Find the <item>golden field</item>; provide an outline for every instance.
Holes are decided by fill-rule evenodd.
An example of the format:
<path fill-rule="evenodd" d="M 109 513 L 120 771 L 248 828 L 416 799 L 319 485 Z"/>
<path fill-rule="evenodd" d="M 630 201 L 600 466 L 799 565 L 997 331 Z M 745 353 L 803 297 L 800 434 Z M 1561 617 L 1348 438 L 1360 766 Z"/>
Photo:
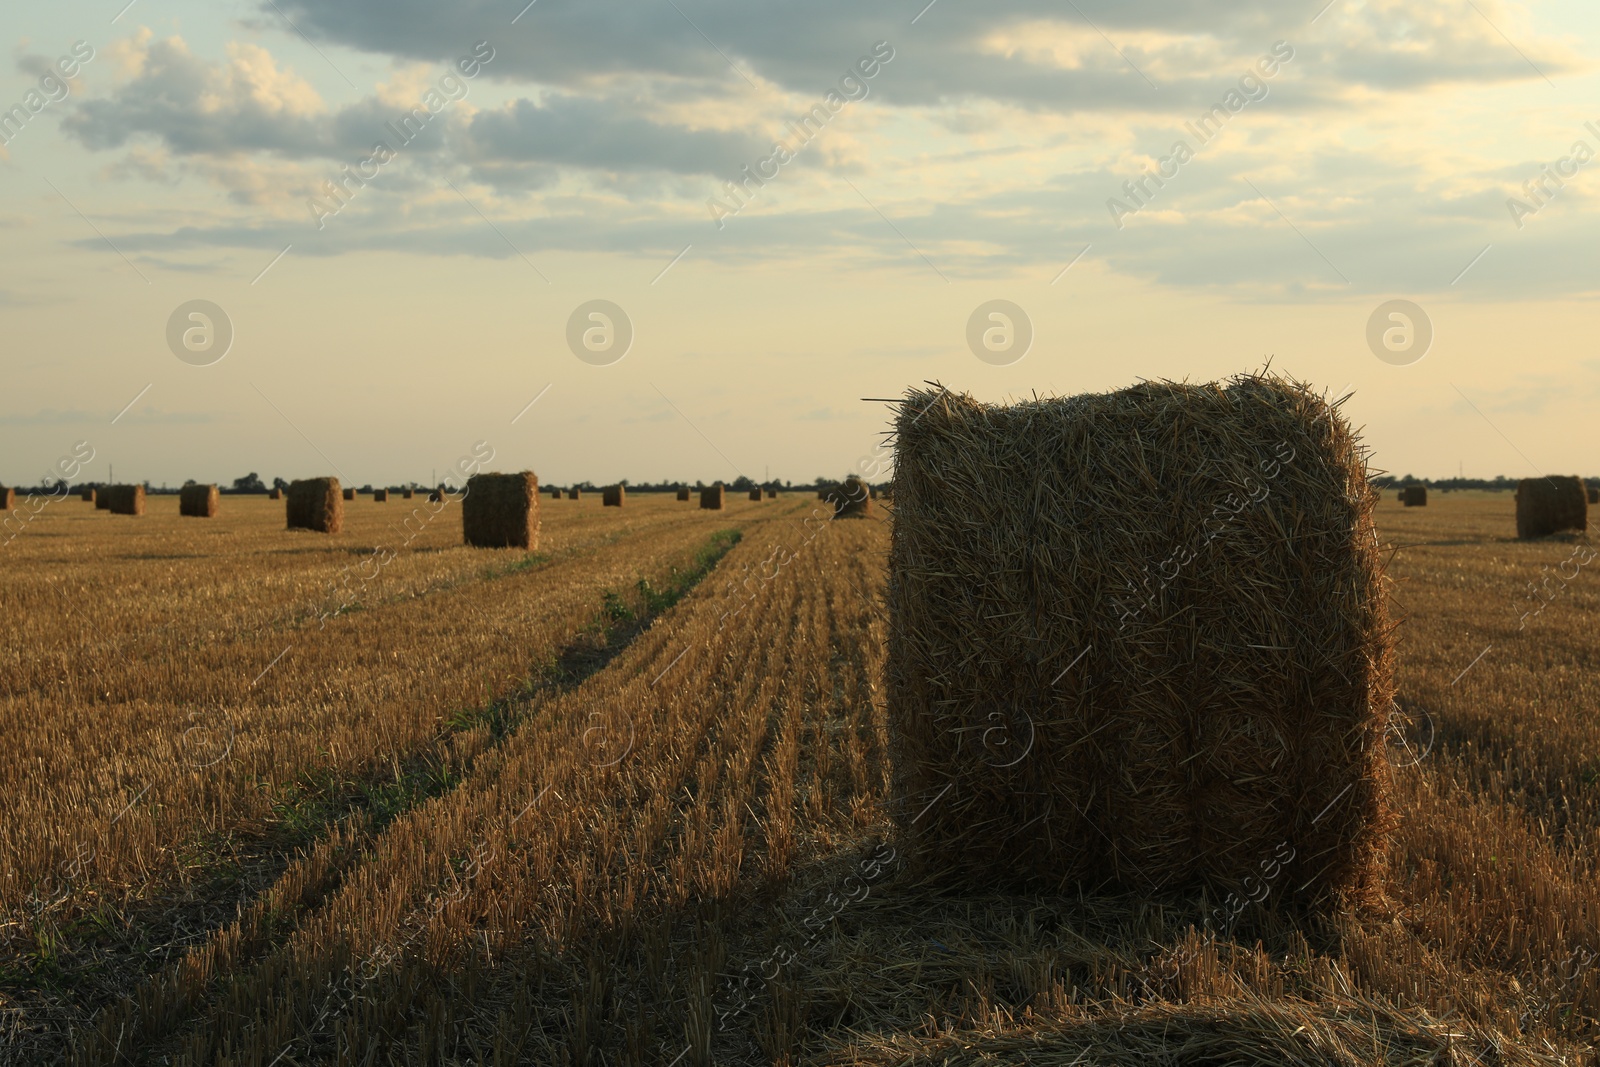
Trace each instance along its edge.
<path fill-rule="evenodd" d="M 1270 892 L 1215 929 L 1213 899 L 973 894 L 922 876 L 896 850 L 882 684 L 888 515 L 822 523 L 809 492 L 709 513 L 663 496 L 630 496 L 624 509 L 544 498 L 538 553 L 461 548 L 459 515 L 446 510 L 401 549 L 403 503 L 347 502 L 347 531 L 334 537 L 282 530 L 282 504 L 226 497 L 218 519 L 178 519 L 176 498 L 154 497 L 145 518 L 113 517 L 69 498 L 0 551 L 0 713 L 12 758 L 0 765 L 1 1061 L 119 1064 L 597 1064 L 1590 1063 L 1600 1009 L 1600 900 L 1593 859 L 1600 840 L 1600 730 L 1594 725 L 1596 569 L 1581 538 L 1516 543 L 1509 494 L 1433 492 L 1427 508 L 1377 507 L 1396 611 L 1403 728 L 1391 745 L 1401 825 L 1391 839 L 1385 902 L 1372 912 L 1317 919 L 1284 911 Z M 383 546 L 397 550 L 349 610 L 319 622 L 332 582 Z"/>

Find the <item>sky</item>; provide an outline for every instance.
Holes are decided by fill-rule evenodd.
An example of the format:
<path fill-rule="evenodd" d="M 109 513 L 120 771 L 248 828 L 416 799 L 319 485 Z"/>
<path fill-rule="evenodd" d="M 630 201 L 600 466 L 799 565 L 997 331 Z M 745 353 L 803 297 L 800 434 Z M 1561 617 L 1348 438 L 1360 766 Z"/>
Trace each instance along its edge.
<path fill-rule="evenodd" d="M 741 0 L 476 0 L 444 4 L 419 0 L 65 0 L 0 15 L 11 51 L 0 59 L 0 483 L 32 485 L 85 441 L 95 456 L 79 479 L 177 483 L 336 474 L 347 484 L 429 483 L 485 441 L 497 470 L 533 469 L 544 483 L 840 477 L 871 453 L 894 413 L 884 401 L 931 380 L 989 401 L 1118 389 L 1143 379 L 1209 381 L 1270 366 L 1347 400 L 1377 470 L 1429 477 L 1600 473 L 1600 353 L 1594 350 L 1600 238 L 1600 9 L 1573 0 L 1021 2 L 822 0 L 803 5 Z"/>

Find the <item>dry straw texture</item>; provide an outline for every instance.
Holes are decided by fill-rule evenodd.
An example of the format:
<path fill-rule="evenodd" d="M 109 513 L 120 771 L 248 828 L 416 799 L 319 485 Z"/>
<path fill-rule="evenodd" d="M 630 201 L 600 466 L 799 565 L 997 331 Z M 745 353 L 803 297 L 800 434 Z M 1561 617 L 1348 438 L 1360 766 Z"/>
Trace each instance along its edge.
<path fill-rule="evenodd" d="M 119 514 L 141 516 L 145 514 L 146 498 L 145 487 L 141 484 L 134 485 L 118 485 L 107 487 L 102 494 L 106 499 L 107 510 L 114 514 Z"/>
<path fill-rule="evenodd" d="M 620 484 L 603 488 L 603 507 L 623 507 L 625 500 L 625 487 Z"/>
<path fill-rule="evenodd" d="M 834 518 L 867 518 L 873 515 L 872 497 L 869 489 L 862 479 L 852 474 L 843 483 L 828 490 L 825 498 L 834 505 Z"/>
<path fill-rule="evenodd" d="M 702 489 L 700 493 L 700 509 L 719 510 L 724 509 L 725 490 L 721 483 L 713 486 Z"/>
<path fill-rule="evenodd" d="M 292 529 L 301 528 L 332 534 L 342 533 L 344 522 L 343 496 L 338 479 L 333 476 L 292 481 L 287 494 L 287 528 Z"/>
<path fill-rule="evenodd" d="M 983 883 L 1114 885 L 1145 892 L 1201 884 L 1238 892 L 1245 877 L 1268 878 L 1273 895 L 1370 899 L 1391 819 L 1383 741 L 1394 691 L 1392 638 L 1363 452 L 1338 411 L 1298 383 L 1264 374 L 1207 385 L 1151 383 L 1108 394 L 990 406 L 940 390 L 910 392 L 898 418 L 887 678 L 889 707 L 902 754 L 896 761 L 902 826 L 938 863 Z"/>
<path fill-rule="evenodd" d="M 1521 539 L 1541 537 L 1565 530 L 1584 530 L 1587 526 L 1588 495 L 1580 478 L 1576 476 L 1552 476 L 1523 479 L 1519 484 L 1516 495 L 1516 515 L 1517 537 Z"/>
<path fill-rule="evenodd" d="M 192 517 L 213 517 L 217 515 L 220 507 L 220 495 L 218 486 L 191 484 L 182 487 L 180 491 L 180 515 Z"/>
<path fill-rule="evenodd" d="M 375 489 L 373 492 L 373 498 L 374 502 L 388 502 L 388 489 Z"/>
<path fill-rule="evenodd" d="M 512 547 L 530 550 L 538 547 L 539 539 L 539 488 L 536 475 L 531 471 L 512 474 L 489 473 L 473 475 L 468 481 L 462 503 L 463 536 L 466 544 L 479 547 Z"/>
<path fill-rule="evenodd" d="M 689 501 L 691 498 L 691 493 L 689 487 L 680 487 L 677 491 L 677 501 Z"/>
<path fill-rule="evenodd" d="M 1420 506 L 1426 506 L 1428 493 L 1426 486 L 1418 485 L 1406 486 L 1402 491 L 1400 499 L 1403 505 L 1407 507 Z"/>

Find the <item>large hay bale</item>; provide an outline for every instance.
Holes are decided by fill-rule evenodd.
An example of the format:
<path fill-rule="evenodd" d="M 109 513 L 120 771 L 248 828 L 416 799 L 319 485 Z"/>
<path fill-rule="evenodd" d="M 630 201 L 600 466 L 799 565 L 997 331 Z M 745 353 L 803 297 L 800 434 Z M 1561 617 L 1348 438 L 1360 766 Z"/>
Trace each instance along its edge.
<path fill-rule="evenodd" d="M 374 502 L 388 502 L 388 489 L 373 489 L 373 498 Z"/>
<path fill-rule="evenodd" d="M 1427 506 L 1427 487 L 1422 485 L 1411 485 L 1404 488 L 1401 495 L 1401 502 L 1405 507 L 1422 506 Z"/>
<path fill-rule="evenodd" d="M 106 509 L 113 514 L 141 516 L 145 514 L 146 502 L 146 491 L 143 484 L 117 485 L 106 487 L 102 494 L 106 499 Z"/>
<path fill-rule="evenodd" d="M 724 510 L 724 487 L 720 483 L 710 487 L 703 488 L 700 493 L 700 508 L 710 510 Z"/>
<path fill-rule="evenodd" d="M 180 516 L 197 517 L 214 517 L 218 514 L 220 506 L 220 492 L 217 485 L 209 485 L 187 484 L 180 489 Z"/>
<path fill-rule="evenodd" d="M 464 543 L 479 547 L 513 547 L 531 550 L 538 546 L 540 528 L 539 511 L 539 488 L 536 475 L 529 471 L 511 474 L 492 473 L 472 475 L 468 480 L 462 506 Z"/>
<path fill-rule="evenodd" d="M 1516 494 L 1516 516 L 1517 538 L 1522 539 L 1542 537 L 1564 530 L 1583 530 L 1587 528 L 1588 495 L 1579 476 L 1547 476 L 1523 479 L 1519 484 Z"/>
<path fill-rule="evenodd" d="M 834 507 L 834 518 L 864 518 L 871 517 L 873 512 L 872 499 L 868 488 L 862 479 L 852 474 L 841 484 L 834 487 L 828 491 L 826 498 Z"/>
<path fill-rule="evenodd" d="M 97 502 L 97 497 L 96 490 L 92 488 L 81 489 L 81 499 L 85 502 L 89 502 L 93 503 Z"/>
<path fill-rule="evenodd" d="M 1391 822 L 1384 741 L 1394 689 L 1391 629 L 1362 451 L 1342 415 L 1300 384 L 1256 374 L 1205 386 L 1151 383 L 1108 394 L 990 406 L 953 394 L 913 391 L 898 416 L 887 658 L 888 709 L 896 738 L 898 816 L 915 852 L 979 885 L 1003 881 L 1048 887 L 1109 884 L 1144 892 L 1201 884 L 1240 893 L 1251 875 L 1277 897 L 1372 899 Z"/>
<path fill-rule="evenodd" d="M 287 529 L 305 529 L 332 534 L 342 533 L 344 512 L 342 491 L 338 479 L 333 476 L 292 481 L 287 492 Z"/>
<path fill-rule="evenodd" d="M 764 498 L 764 494 L 762 489 L 758 487 L 748 491 L 748 499 L 753 502 L 761 502 Z"/>
<path fill-rule="evenodd" d="M 603 507 L 624 507 L 625 495 L 625 487 L 620 484 L 603 488 Z"/>
<path fill-rule="evenodd" d="M 691 493 L 689 487 L 680 487 L 677 491 L 677 501 L 689 501 L 691 498 Z"/>
<path fill-rule="evenodd" d="M 356 497 L 356 490 L 353 488 L 345 488 L 343 491 L 343 499 L 346 501 L 354 501 Z"/>

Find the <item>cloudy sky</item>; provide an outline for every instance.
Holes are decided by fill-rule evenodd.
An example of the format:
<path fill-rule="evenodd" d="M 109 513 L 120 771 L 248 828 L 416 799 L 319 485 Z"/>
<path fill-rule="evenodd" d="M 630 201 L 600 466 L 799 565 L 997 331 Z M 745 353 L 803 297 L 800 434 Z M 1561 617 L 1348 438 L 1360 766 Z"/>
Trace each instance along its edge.
<path fill-rule="evenodd" d="M 88 477 L 165 482 L 338 473 L 353 483 L 427 480 L 487 440 L 501 469 L 533 468 L 547 482 L 840 475 L 872 447 L 889 414 L 879 399 L 929 379 L 991 399 L 1112 389 L 1145 378 L 1211 380 L 1264 364 L 1343 393 L 1381 468 L 1430 476 L 1600 472 L 1600 353 L 1594 350 L 1600 231 L 1600 9 L 1572 0 L 1074 2 L 599 0 L 245 0 L 70 0 L 6 12 L 9 58 L 0 80 L 0 322 L 6 371 L 0 397 L 0 482 L 28 484 L 82 439 L 96 449 Z"/>

